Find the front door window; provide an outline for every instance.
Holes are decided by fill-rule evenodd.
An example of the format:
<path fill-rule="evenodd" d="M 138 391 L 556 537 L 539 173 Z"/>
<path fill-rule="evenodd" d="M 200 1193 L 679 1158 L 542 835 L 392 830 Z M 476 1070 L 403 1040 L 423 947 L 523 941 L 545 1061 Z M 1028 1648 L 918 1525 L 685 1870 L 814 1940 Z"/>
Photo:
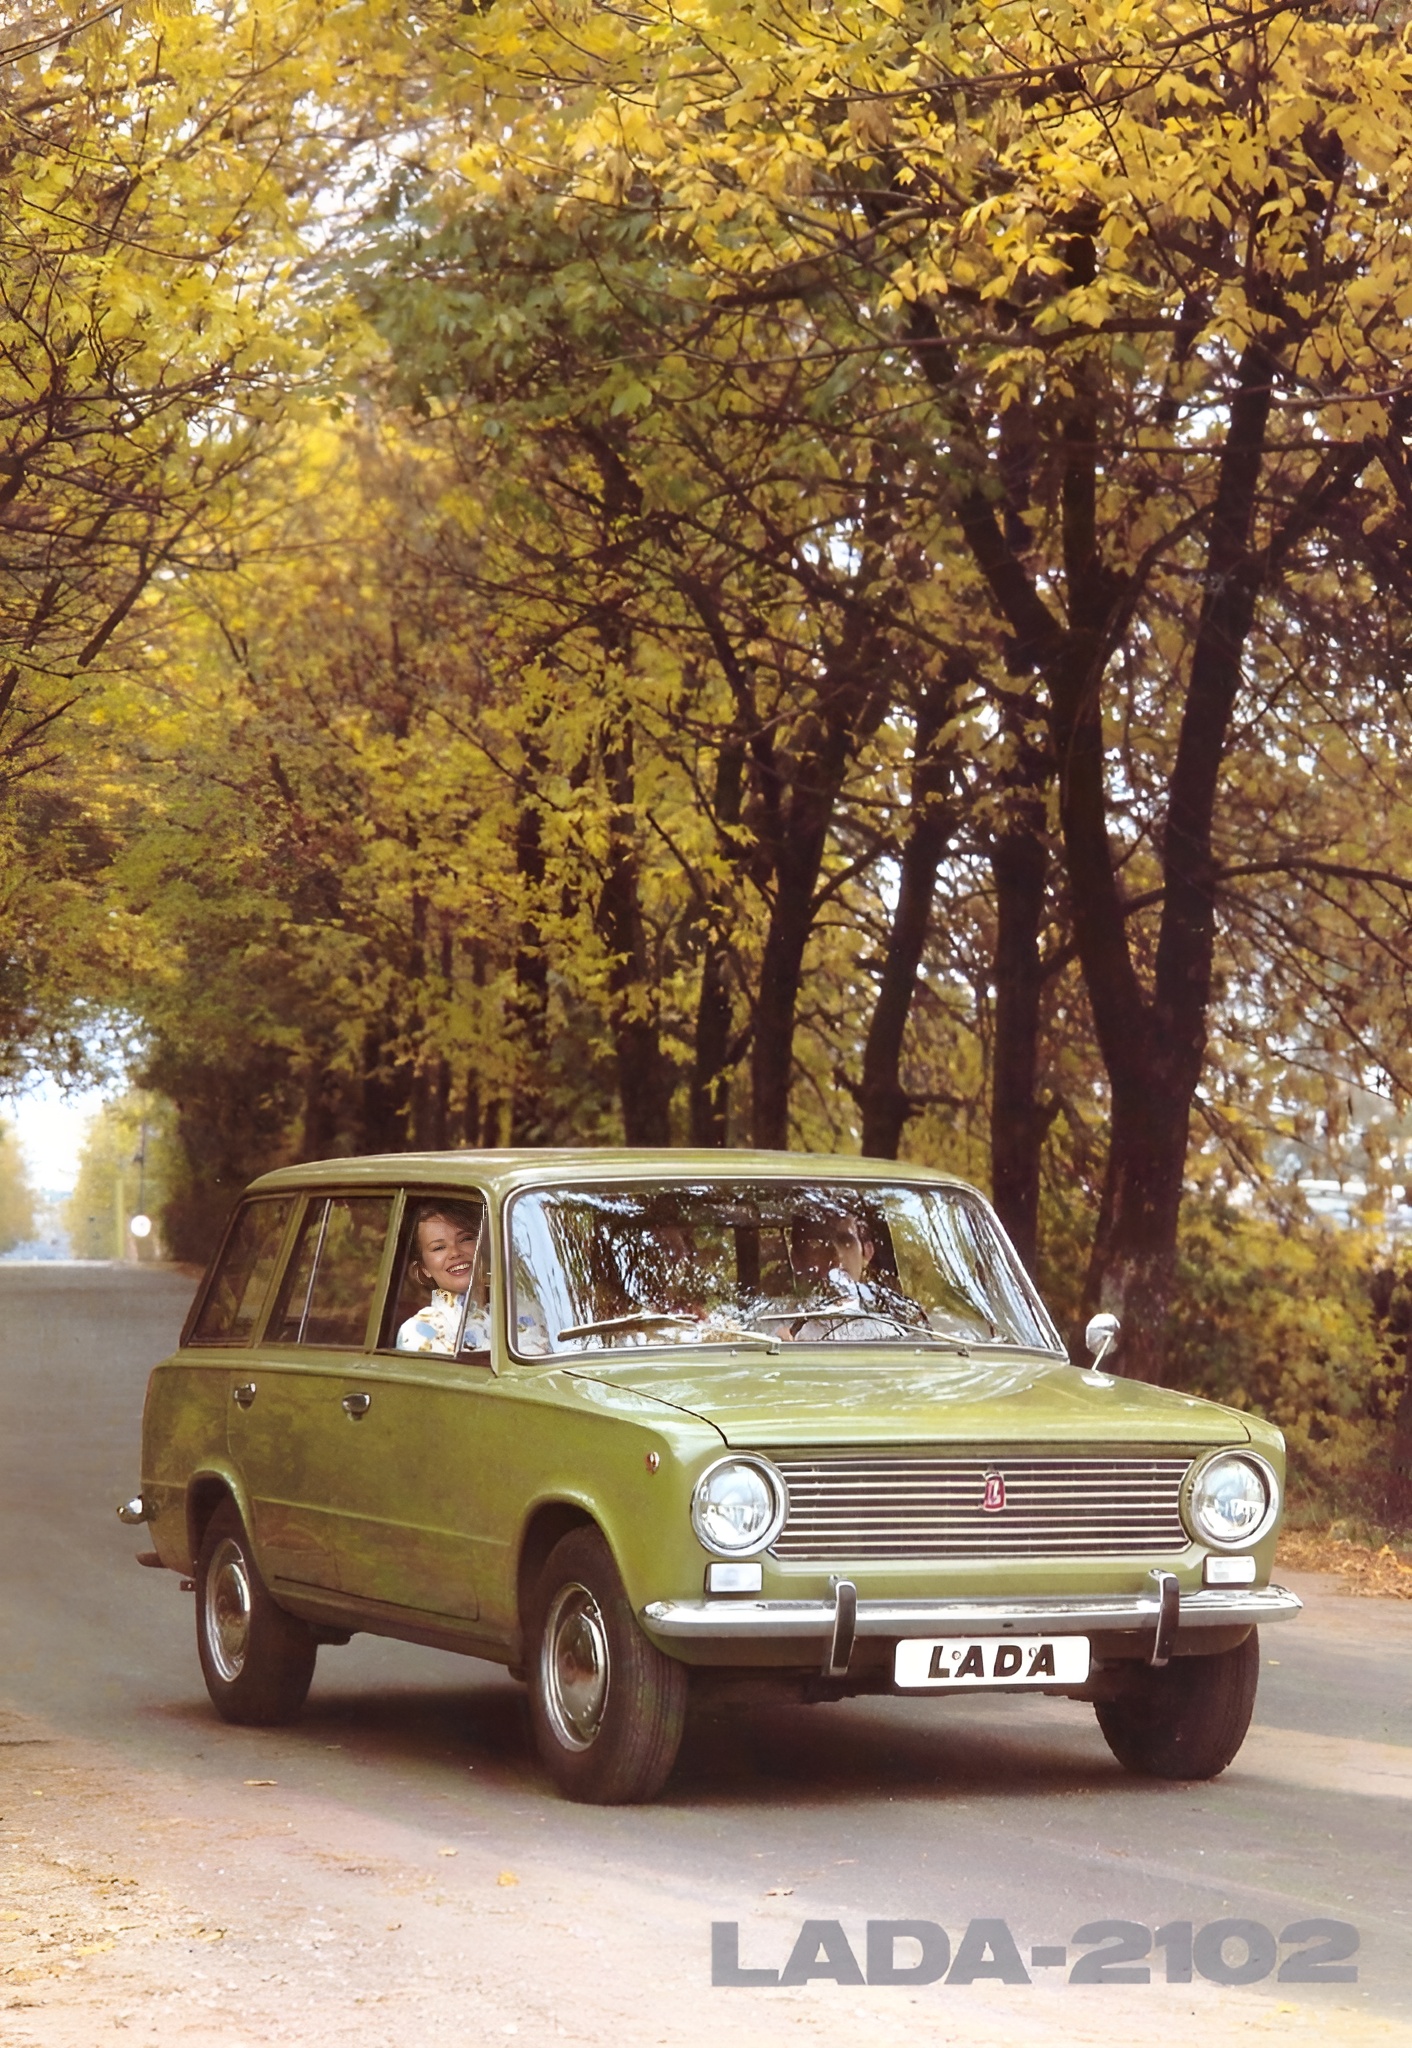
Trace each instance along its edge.
<path fill-rule="evenodd" d="M 398 1269 L 399 1283 L 390 1295 L 381 1348 L 443 1356 L 487 1353 L 490 1345 L 488 1242 L 485 1205 L 477 1196 L 428 1194 L 408 1197 Z"/>

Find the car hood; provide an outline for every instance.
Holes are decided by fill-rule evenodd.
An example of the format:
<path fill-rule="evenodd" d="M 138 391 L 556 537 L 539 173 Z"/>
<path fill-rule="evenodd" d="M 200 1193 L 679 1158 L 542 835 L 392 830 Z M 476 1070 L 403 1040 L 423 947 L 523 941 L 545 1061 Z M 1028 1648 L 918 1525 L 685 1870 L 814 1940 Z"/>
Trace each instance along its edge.
<path fill-rule="evenodd" d="M 635 1360 L 620 1352 L 574 1364 L 572 1375 L 664 1403 L 711 1423 L 732 1447 L 791 1448 L 815 1445 L 908 1444 L 937 1440 L 981 1445 L 1142 1443 L 1188 1445 L 1250 1441 L 1240 1412 L 1192 1396 L 1034 1356 L 1011 1353 L 995 1358 L 890 1358 L 842 1363 L 811 1350 L 787 1360 L 752 1356 L 746 1364 L 723 1357 L 719 1365 L 669 1359 Z"/>

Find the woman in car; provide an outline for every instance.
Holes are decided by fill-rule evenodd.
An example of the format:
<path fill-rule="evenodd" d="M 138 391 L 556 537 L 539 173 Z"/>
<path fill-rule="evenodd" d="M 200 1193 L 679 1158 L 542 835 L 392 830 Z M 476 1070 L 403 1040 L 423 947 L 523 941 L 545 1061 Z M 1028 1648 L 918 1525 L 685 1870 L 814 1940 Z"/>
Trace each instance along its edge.
<path fill-rule="evenodd" d="M 460 1351 L 487 1348 L 490 1340 L 485 1304 L 466 1300 L 478 1269 L 484 1212 L 476 1205 L 455 1201 L 428 1201 L 419 1205 L 414 1218 L 409 1273 L 416 1283 L 431 1290 L 431 1302 L 402 1323 L 397 1336 L 397 1349 L 451 1356 Z"/>

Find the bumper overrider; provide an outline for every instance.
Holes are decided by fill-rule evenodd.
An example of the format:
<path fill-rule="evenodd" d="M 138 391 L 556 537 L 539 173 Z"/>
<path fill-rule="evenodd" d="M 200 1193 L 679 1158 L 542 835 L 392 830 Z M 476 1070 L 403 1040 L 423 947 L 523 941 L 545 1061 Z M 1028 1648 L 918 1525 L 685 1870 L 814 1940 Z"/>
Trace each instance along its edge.
<path fill-rule="evenodd" d="M 771 1600 L 734 1597 L 651 1602 L 641 1610 L 642 1623 L 653 1636 L 683 1643 L 815 1642 L 826 1644 L 822 1670 L 831 1677 L 845 1674 L 857 1638 L 905 1639 L 1018 1633 L 1039 1635 L 1142 1636 L 1142 1654 L 1154 1665 L 1165 1664 L 1183 1633 L 1196 1630 L 1245 1628 L 1290 1618 L 1303 1608 L 1299 1597 L 1281 1586 L 1205 1588 L 1183 1594 L 1173 1573 L 1154 1572 L 1152 1590 L 1116 1595 L 1004 1598 L 860 1600 L 851 1580 L 835 1579 L 830 1600 Z"/>

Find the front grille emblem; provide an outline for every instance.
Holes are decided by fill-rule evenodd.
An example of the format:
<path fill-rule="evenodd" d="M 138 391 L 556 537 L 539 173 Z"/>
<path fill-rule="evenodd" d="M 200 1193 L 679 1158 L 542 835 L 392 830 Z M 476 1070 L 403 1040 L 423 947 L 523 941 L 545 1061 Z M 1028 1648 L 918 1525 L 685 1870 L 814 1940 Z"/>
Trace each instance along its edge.
<path fill-rule="evenodd" d="M 991 1513 L 1002 1511 L 1005 1506 L 1005 1482 L 1002 1474 L 992 1470 L 985 1475 L 983 1497 L 981 1505 L 984 1512 Z"/>

